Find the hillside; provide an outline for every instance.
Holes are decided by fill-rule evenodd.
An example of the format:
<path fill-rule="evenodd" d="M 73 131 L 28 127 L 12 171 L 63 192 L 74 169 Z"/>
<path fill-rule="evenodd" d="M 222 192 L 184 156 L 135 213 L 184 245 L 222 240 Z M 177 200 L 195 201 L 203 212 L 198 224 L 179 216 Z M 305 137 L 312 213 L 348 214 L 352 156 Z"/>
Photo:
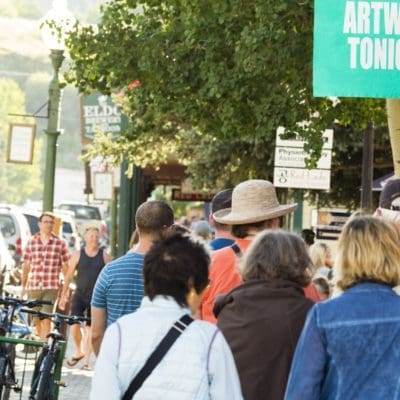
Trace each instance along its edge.
<path fill-rule="evenodd" d="M 52 71 L 48 50 L 44 45 L 40 37 L 38 22 L 50 7 L 52 0 L 0 0 L 0 79 L 7 78 L 16 81 L 26 95 L 26 111 L 29 115 L 34 112 L 48 100 L 48 84 L 51 79 Z M 60 137 L 57 158 L 57 167 L 75 168 L 79 169 L 83 168 L 82 163 L 78 161 L 81 151 L 79 113 L 79 97 L 76 89 L 67 87 L 64 91 L 62 102 L 61 127 L 65 133 Z M 92 23 L 96 21 L 99 15 L 100 0 L 69 1 L 69 8 L 79 20 L 85 23 Z M 45 119 L 36 119 L 38 137 L 42 136 L 46 123 Z"/>

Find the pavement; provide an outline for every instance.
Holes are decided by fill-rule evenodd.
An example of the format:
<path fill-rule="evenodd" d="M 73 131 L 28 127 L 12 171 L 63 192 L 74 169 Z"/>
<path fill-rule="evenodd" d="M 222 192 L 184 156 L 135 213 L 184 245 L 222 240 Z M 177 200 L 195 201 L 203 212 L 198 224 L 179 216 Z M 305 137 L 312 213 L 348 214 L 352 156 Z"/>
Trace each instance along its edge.
<path fill-rule="evenodd" d="M 60 387 L 58 400 L 85 400 L 89 398 L 91 379 L 93 375 L 93 370 L 91 371 L 82 370 L 83 360 L 77 363 L 77 365 L 72 368 L 67 366 L 66 360 L 74 354 L 75 348 L 71 337 L 69 337 L 66 354 L 62 370 L 62 380 L 66 383 L 67 387 Z M 22 380 L 22 374 L 25 369 L 25 376 L 23 382 L 23 391 L 18 393 L 12 392 L 10 398 L 12 400 L 23 399 L 24 400 L 28 398 L 29 390 L 35 361 L 29 359 L 27 360 L 16 357 L 16 373 L 20 383 Z M 91 367 L 94 367 L 95 358 L 92 354 L 91 363 Z"/>

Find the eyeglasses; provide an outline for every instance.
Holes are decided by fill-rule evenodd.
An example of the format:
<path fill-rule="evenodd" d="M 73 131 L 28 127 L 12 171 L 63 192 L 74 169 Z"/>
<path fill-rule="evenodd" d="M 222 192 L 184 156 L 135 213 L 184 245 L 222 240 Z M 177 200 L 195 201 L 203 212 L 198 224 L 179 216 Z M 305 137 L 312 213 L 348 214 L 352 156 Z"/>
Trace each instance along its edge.
<path fill-rule="evenodd" d="M 47 224 L 54 224 L 54 221 L 52 220 L 43 220 L 39 222 L 42 222 L 40 223 Z"/>

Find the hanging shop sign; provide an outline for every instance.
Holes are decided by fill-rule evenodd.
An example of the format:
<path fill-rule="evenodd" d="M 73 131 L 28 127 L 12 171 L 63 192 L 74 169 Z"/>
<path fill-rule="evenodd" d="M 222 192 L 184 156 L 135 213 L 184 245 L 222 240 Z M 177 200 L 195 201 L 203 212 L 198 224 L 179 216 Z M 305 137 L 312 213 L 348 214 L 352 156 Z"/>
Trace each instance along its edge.
<path fill-rule="evenodd" d="M 121 111 L 121 107 L 113 102 L 112 97 L 95 92 L 85 96 L 81 96 L 81 131 L 83 144 L 87 144 L 91 142 L 97 132 L 110 133 L 115 137 L 118 137 L 125 127 L 127 122 L 127 118 Z"/>
<path fill-rule="evenodd" d="M 283 127 L 278 127 L 276 135 L 276 141 L 274 166 L 274 186 L 279 187 L 298 189 L 304 189 L 327 190 L 330 188 L 332 150 L 333 142 L 333 129 L 328 129 L 323 132 L 323 148 L 321 156 L 317 163 L 317 168 L 313 169 L 306 169 L 305 161 L 307 154 L 304 150 L 304 146 L 305 142 L 299 137 L 288 140 L 282 139 L 281 136 L 285 131 Z"/>
<path fill-rule="evenodd" d="M 173 189 L 172 192 L 172 200 L 175 201 L 194 201 L 211 202 L 214 196 L 214 194 L 208 194 L 196 192 L 182 192 L 181 189 Z"/>
<path fill-rule="evenodd" d="M 94 190 L 93 194 L 94 200 L 111 200 L 113 192 L 113 172 L 94 172 Z"/>
<path fill-rule="evenodd" d="M 314 25 L 313 87 L 315 96 L 369 97 L 374 98 L 400 98 L 400 85 L 395 84 L 400 79 L 400 1 L 356 1 L 334 0 L 315 0 Z"/>
<path fill-rule="evenodd" d="M 36 124 L 11 123 L 9 129 L 9 133 L 7 149 L 7 162 L 12 163 L 28 164 L 32 164 L 33 160 L 34 147 L 34 143 L 36 130 Z"/>

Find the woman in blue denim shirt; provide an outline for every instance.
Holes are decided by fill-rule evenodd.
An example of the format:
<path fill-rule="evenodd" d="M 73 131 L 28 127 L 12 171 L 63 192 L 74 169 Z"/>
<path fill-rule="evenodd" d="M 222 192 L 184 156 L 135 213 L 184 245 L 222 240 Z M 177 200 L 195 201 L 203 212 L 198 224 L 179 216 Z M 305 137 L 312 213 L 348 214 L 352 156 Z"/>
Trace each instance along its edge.
<path fill-rule="evenodd" d="M 298 343 L 292 366 L 285 397 L 286 400 L 383 400 L 400 399 L 400 297 L 391 289 L 400 283 L 400 236 L 394 225 L 372 217 L 362 217 L 350 221 L 344 228 L 339 241 L 337 261 L 335 267 L 335 274 L 338 279 L 337 284 L 345 293 L 334 299 L 314 305 L 309 314 L 303 331 Z"/>

